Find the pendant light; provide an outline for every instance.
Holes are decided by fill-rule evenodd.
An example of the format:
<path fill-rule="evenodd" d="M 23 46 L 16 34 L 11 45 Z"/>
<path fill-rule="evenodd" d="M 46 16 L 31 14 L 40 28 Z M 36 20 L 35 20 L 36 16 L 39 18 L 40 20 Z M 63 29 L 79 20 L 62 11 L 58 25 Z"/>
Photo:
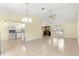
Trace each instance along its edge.
<path fill-rule="evenodd" d="M 29 13 L 29 11 L 28 7 L 29 3 L 26 3 L 26 17 L 21 20 L 26 23 L 27 23 L 31 22 L 30 23 L 32 22 L 32 18 L 30 17 L 28 11 Z"/>

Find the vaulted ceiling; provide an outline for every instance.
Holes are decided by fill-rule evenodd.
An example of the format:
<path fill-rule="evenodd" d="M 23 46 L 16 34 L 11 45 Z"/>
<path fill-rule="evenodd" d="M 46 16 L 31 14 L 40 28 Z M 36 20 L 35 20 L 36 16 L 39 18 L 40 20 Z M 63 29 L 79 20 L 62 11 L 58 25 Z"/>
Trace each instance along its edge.
<path fill-rule="evenodd" d="M 58 23 L 67 21 L 76 20 L 78 11 L 79 11 L 79 4 L 77 3 L 32 3 L 28 4 L 28 9 L 29 11 L 28 12 L 30 16 L 37 16 L 41 18 L 43 20 L 47 20 L 48 21 L 49 12 L 50 11 L 46 9 L 50 9 L 51 7 L 52 11 L 54 9 L 56 15 L 56 19 L 54 20 L 49 21 L 50 23 L 51 21 L 54 22 Z M 27 13 L 26 10 L 27 12 L 27 8 L 25 7 L 27 7 L 25 3 L 0 3 L 0 15 L 3 15 L 8 16 L 6 15 L 11 16 L 21 16 L 25 17 Z M 45 8 L 46 10 L 43 10 L 42 12 L 41 8 Z"/>

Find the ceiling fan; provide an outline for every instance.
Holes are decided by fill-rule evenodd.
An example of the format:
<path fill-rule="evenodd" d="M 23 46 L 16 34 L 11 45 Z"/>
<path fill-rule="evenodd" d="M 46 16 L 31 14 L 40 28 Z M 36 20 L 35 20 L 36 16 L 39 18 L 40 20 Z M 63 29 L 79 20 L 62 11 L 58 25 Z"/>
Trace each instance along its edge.
<path fill-rule="evenodd" d="M 54 9 L 52 14 L 52 9 L 48 9 L 50 15 L 47 17 L 50 19 L 54 19 L 52 20 L 56 19 L 56 14 L 54 13 Z M 45 8 L 41 8 L 42 11 L 47 9 L 45 9 Z"/>

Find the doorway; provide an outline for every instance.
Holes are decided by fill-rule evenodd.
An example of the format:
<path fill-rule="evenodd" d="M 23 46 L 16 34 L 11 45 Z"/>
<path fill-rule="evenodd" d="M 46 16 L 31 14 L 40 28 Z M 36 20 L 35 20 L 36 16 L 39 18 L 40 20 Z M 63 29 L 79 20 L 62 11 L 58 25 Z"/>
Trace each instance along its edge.
<path fill-rule="evenodd" d="M 43 31 L 43 36 L 51 36 L 51 26 L 44 26 L 42 27 Z"/>

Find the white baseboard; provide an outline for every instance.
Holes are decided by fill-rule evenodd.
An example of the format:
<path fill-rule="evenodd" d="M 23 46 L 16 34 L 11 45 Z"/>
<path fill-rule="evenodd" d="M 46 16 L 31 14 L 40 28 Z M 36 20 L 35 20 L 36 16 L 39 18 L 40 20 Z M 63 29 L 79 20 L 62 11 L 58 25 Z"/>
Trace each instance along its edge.
<path fill-rule="evenodd" d="M 27 41 L 38 39 L 43 37 L 41 36 L 32 36 L 34 37 L 26 38 L 26 42 Z"/>
<path fill-rule="evenodd" d="M 77 39 L 77 37 L 65 37 L 63 38 L 72 39 Z"/>

